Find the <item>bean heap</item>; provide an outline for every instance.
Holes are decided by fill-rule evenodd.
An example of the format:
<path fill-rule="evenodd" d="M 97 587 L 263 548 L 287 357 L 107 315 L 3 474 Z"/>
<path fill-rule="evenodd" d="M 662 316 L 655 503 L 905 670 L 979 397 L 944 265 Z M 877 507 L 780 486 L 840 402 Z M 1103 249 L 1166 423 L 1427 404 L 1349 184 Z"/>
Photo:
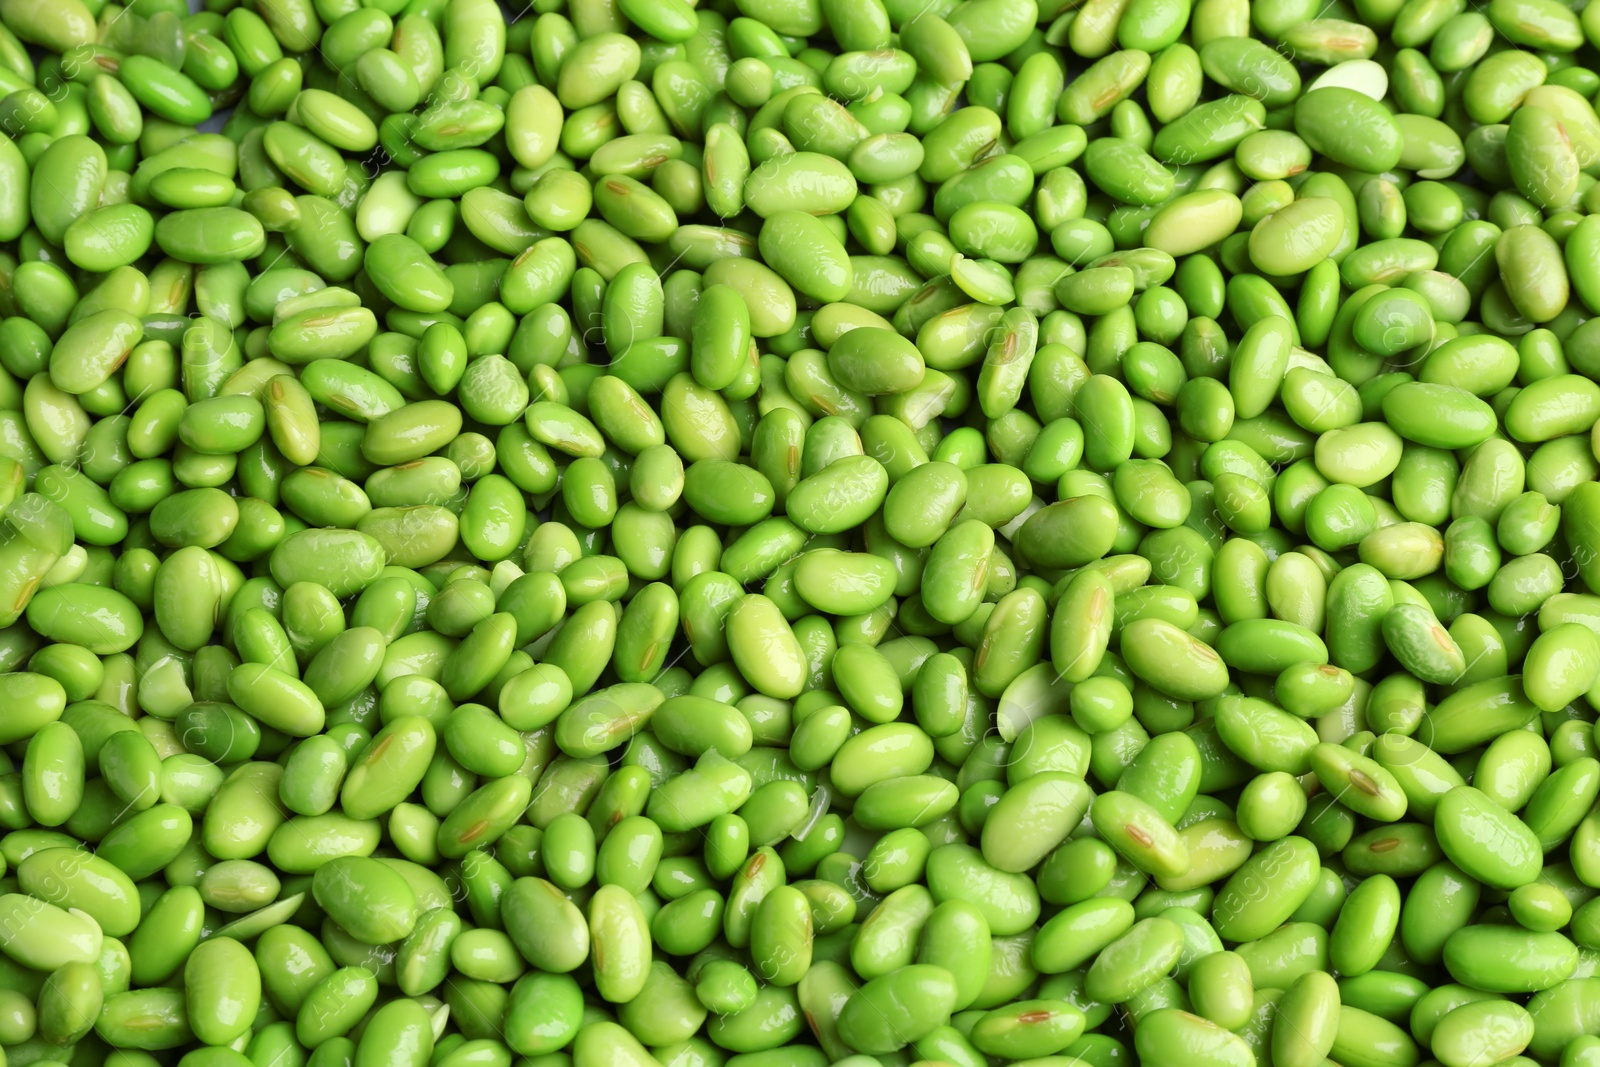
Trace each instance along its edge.
<path fill-rule="evenodd" d="M 1600 3 L 1502 0 L 539 0 L 512 19 L 492 0 L 206 0 L 0 0 L 0 1041 L 6 1067 L 1120 1067 L 1600 1067 L 1600 318 Z"/>

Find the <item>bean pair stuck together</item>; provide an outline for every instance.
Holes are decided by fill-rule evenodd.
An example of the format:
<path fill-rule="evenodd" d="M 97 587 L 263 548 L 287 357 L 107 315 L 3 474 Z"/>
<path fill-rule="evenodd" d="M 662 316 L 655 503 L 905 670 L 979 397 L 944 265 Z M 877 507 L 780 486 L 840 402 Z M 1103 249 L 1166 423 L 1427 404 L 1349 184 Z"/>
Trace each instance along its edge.
<path fill-rule="evenodd" d="M 0 1067 L 1597 1067 L 1600 1045 L 1600 4 L 1549 0 L 603 0 L 204 0 L 0 0 Z"/>

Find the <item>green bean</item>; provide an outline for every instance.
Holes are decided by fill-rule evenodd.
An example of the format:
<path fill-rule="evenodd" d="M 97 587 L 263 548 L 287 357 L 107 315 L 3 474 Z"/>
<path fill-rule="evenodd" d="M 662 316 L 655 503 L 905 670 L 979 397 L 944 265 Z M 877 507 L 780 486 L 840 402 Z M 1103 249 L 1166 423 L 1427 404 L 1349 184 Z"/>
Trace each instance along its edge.
<path fill-rule="evenodd" d="M 488 0 L 277 0 L 270 4 L 0 0 L 0 1044 L 8 1061 L 82 1067 L 340 1067 L 892 1067 L 901 1063 L 1278 1067 L 1584 1067 L 1600 1043 L 1596 721 L 1600 703 L 1600 224 L 1600 9 L 1546 0 L 957 2 L 543 0 L 516 18 Z"/>

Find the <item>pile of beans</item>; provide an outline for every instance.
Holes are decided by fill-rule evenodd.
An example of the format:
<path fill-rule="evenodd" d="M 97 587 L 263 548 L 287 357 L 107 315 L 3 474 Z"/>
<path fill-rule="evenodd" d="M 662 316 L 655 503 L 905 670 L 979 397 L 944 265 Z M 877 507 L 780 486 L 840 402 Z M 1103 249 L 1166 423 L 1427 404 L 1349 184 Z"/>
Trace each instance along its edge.
<path fill-rule="evenodd" d="M 546 0 L 509 14 L 491 0 L 206 0 L 0 0 L 0 1042 L 6 1067 L 526 1067 L 1600 1067 L 1600 318 L 1600 5 L 1553 0 Z"/>

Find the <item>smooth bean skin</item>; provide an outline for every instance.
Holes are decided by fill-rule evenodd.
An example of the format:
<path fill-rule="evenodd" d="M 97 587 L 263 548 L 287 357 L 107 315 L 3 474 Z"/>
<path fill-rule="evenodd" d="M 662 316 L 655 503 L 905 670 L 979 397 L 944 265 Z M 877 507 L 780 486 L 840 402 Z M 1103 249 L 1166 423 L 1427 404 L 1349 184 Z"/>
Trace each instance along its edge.
<path fill-rule="evenodd" d="M 270 4 L 0 0 L 0 1047 L 8 1061 L 73 1067 L 692 1067 L 1111 1066 L 1584 1067 L 1600 1043 L 1596 707 L 1600 705 L 1600 224 L 1600 8 L 1542 0 L 1284 0 L 946 0 L 541 3 L 515 17 L 487 0 L 278 0 Z"/>

